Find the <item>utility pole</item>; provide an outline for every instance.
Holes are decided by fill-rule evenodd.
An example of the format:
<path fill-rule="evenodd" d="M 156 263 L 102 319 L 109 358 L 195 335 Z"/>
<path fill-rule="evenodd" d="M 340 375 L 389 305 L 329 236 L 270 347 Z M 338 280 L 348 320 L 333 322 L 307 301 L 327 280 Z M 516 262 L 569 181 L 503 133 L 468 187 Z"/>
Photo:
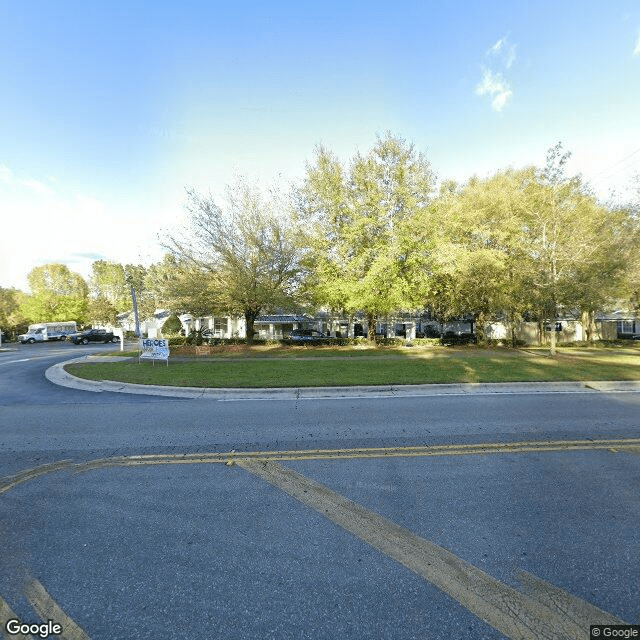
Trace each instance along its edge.
<path fill-rule="evenodd" d="M 141 334 L 140 326 L 138 309 L 137 300 L 135 289 L 132 285 L 131 287 L 131 291 L 133 303 L 134 316 L 135 320 L 135 325 L 136 327 L 135 332 L 137 337 L 140 338 L 142 337 Z"/>

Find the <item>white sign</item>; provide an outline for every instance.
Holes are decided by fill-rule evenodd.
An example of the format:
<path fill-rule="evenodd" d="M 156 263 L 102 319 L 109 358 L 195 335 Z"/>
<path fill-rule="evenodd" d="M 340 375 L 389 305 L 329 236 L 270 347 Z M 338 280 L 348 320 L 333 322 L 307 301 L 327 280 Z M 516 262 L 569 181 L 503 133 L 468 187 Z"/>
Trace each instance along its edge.
<path fill-rule="evenodd" d="M 143 337 L 140 341 L 140 349 L 139 360 L 144 358 L 153 360 L 157 359 L 162 360 L 166 360 L 168 365 L 169 351 L 168 339 L 154 339 L 150 338 L 144 339 Z"/>

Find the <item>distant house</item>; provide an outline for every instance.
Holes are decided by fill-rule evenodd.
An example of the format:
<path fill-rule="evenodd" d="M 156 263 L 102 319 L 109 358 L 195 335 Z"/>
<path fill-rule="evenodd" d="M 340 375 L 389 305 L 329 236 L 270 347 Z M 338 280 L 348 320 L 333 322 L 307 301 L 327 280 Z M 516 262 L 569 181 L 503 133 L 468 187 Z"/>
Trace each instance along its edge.
<path fill-rule="evenodd" d="M 313 318 L 305 315 L 285 314 L 279 315 L 269 315 L 259 316 L 254 322 L 254 329 L 257 333 L 257 338 L 262 339 L 276 339 L 280 340 L 285 338 L 295 329 L 303 329 L 308 328 L 315 329 L 317 325 L 317 321 Z"/>
<path fill-rule="evenodd" d="M 369 329 L 363 316 L 347 317 L 325 311 L 318 311 L 315 315 L 286 313 L 259 316 L 254 323 L 255 337 L 259 339 L 283 340 L 295 329 L 313 329 L 335 337 L 363 337 L 368 335 Z M 458 331 L 473 332 L 475 328 L 473 320 L 467 317 L 441 324 L 427 313 L 403 313 L 378 319 L 375 329 L 376 335 L 391 338 L 395 337 L 411 340 L 418 336 L 435 337 L 446 331 Z M 572 318 L 560 318 L 553 327 L 549 324 L 542 325 L 537 322 L 520 322 L 513 329 L 514 337 L 519 342 L 530 346 L 548 342 L 550 330 L 554 329 L 558 342 L 578 342 L 587 340 L 587 334 L 580 321 Z M 207 330 L 213 338 L 228 339 L 246 337 L 246 325 L 244 317 L 234 316 L 209 316 L 197 317 L 190 314 L 179 315 L 185 336 L 197 331 Z M 640 335 L 640 318 L 637 313 L 619 311 L 597 314 L 595 340 L 612 340 Z M 163 324 L 172 312 L 158 309 L 151 318 L 141 319 L 141 330 L 143 335 L 151 337 L 161 336 Z M 512 328 L 501 322 L 489 322 L 484 329 L 488 339 L 508 341 L 512 339 Z M 128 331 L 135 331 L 133 312 L 118 314 L 118 324 Z"/>
<path fill-rule="evenodd" d="M 602 326 L 602 339 L 621 339 L 630 338 L 636 335 L 640 335 L 640 317 L 637 312 L 633 312 L 621 310 L 616 310 L 611 312 L 598 314 L 596 317 L 596 325 Z"/>

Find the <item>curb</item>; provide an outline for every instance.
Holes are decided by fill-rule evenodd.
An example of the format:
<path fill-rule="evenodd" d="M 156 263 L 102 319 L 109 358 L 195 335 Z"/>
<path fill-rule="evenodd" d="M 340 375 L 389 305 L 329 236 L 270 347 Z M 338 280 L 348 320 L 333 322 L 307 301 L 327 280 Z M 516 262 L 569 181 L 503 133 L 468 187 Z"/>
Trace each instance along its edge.
<path fill-rule="evenodd" d="M 54 384 L 75 389 L 100 393 L 105 391 L 110 392 L 182 398 L 200 398 L 224 400 L 295 399 L 406 397 L 456 395 L 478 395 L 552 393 L 640 392 L 640 381 L 535 382 L 491 383 L 472 383 L 335 387 L 257 388 L 219 388 L 175 387 L 133 384 L 111 381 L 92 381 L 73 376 L 64 369 L 65 365 L 99 358 L 104 362 L 122 362 L 130 359 L 119 357 L 83 356 L 54 365 L 45 371 L 46 378 Z"/>

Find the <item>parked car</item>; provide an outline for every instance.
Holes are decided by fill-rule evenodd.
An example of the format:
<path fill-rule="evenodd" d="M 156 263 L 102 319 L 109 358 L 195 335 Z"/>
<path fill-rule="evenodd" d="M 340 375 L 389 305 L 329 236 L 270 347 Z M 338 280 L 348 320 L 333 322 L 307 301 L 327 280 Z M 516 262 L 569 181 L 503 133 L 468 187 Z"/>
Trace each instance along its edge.
<path fill-rule="evenodd" d="M 68 338 L 75 344 L 87 344 L 90 342 L 101 342 L 105 343 L 114 342 L 118 342 L 120 339 L 111 332 L 108 332 L 104 329 L 91 329 L 73 334 Z"/>
<path fill-rule="evenodd" d="M 442 345 L 467 344 L 477 344 L 477 338 L 475 334 L 467 332 L 455 331 L 447 331 L 441 336 L 440 341 Z"/>
<path fill-rule="evenodd" d="M 292 343 L 303 343 L 320 342 L 329 338 L 325 334 L 316 330 L 308 329 L 295 329 L 289 334 L 285 340 Z"/>

